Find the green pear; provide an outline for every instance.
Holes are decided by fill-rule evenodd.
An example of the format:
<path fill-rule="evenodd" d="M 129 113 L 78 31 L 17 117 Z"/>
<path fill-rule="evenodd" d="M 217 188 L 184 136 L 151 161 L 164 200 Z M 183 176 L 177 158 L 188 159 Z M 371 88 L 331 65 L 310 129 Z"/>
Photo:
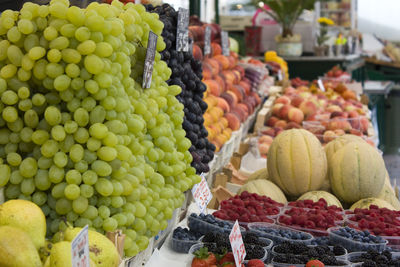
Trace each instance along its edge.
<path fill-rule="evenodd" d="M 44 267 L 71 267 L 72 265 L 72 260 L 71 249 L 72 243 L 67 241 L 64 241 L 54 244 L 51 250 L 49 259 L 45 263 Z M 97 267 L 95 263 L 90 259 L 90 267 Z"/>
<path fill-rule="evenodd" d="M 120 257 L 118 252 L 114 244 L 105 236 L 95 231 L 89 230 L 88 232 L 89 240 L 89 244 L 90 258 L 96 263 L 97 267 L 117 267 L 120 261 Z M 67 228 L 64 233 L 64 240 L 71 241 L 75 238 L 78 233 L 83 229 L 77 227 L 75 228 Z"/>
<path fill-rule="evenodd" d="M 35 246 L 30 237 L 25 231 L 16 227 L 8 226 L 0 226 L 0 266 L 5 267 L 41 267 L 42 265 L 40 258 Z"/>
<path fill-rule="evenodd" d="M 46 225 L 46 221 L 45 216 L 39 206 L 32 202 L 20 199 L 15 200 L 10 200 L 0 205 L 0 226 L 8 225 L 22 229 L 24 231 L 29 235 L 37 250 L 45 246 Z"/>

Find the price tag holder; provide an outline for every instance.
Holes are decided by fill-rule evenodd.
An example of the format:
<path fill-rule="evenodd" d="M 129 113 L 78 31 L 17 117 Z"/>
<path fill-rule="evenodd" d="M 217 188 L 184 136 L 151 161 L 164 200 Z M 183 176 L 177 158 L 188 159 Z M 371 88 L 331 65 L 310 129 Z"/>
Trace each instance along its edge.
<path fill-rule="evenodd" d="M 221 40 L 222 52 L 224 56 L 228 56 L 230 55 L 229 46 L 229 37 L 228 32 L 224 31 L 222 31 L 221 34 Z"/>
<path fill-rule="evenodd" d="M 322 81 L 321 79 L 318 79 L 317 83 L 318 83 L 319 88 L 324 92 L 326 91 Z"/>
<path fill-rule="evenodd" d="M 146 88 L 150 88 L 154 63 L 157 42 L 158 36 L 152 32 L 150 30 L 149 35 L 148 42 L 148 46 L 146 51 L 146 55 L 144 65 L 143 78 L 142 87 L 148 89 Z"/>
<path fill-rule="evenodd" d="M 230 242 L 236 265 L 236 267 L 241 267 L 244 260 L 246 256 L 245 246 L 244 245 L 240 228 L 238 221 L 236 220 L 235 224 L 234 224 L 230 234 L 229 237 Z"/>
<path fill-rule="evenodd" d="M 193 186 L 192 190 L 192 194 L 195 201 L 199 208 L 201 213 L 205 213 L 204 212 L 208 204 L 211 200 L 212 198 L 212 194 L 210 190 L 207 182 L 203 173 L 199 176 L 201 176 L 201 182 Z"/>
<path fill-rule="evenodd" d="M 178 15 L 177 30 L 176 49 L 179 53 L 179 51 L 188 52 L 189 50 L 189 34 L 188 30 L 189 22 L 189 9 L 179 8 Z"/>
<path fill-rule="evenodd" d="M 279 70 L 277 76 L 278 76 L 278 80 L 281 81 L 283 80 L 282 72 L 283 71 Z"/>
<path fill-rule="evenodd" d="M 86 225 L 78 234 L 73 240 L 72 243 L 71 247 L 72 247 L 71 251 L 72 255 L 72 266 L 77 267 L 90 267 L 90 262 L 88 236 L 88 225 Z"/>
<path fill-rule="evenodd" d="M 205 30 L 204 45 L 204 55 L 208 55 L 211 54 L 211 27 L 209 26 L 207 26 Z"/>

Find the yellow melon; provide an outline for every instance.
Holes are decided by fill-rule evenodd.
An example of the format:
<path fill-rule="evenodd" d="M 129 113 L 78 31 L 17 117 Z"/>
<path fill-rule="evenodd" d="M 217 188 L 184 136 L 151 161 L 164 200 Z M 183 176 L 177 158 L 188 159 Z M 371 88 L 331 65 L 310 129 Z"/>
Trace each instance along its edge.
<path fill-rule="evenodd" d="M 309 192 L 308 192 L 299 197 L 298 200 L 305 200 L 307 199 L 316 202 L 321 198 L 322 198 L 327 202 L 328 206 L 334 205 L 342 208 L 341 202 L 337 199 L 334 195 L 324 191 L 311 191 Z"/>
<path fill-rule="evenodd" d="M 383 200 L 384 200 L 393 206 L 394 209 L 399 210 L 400 210 L 400 202 L 396 196 L 390 184 L 388 185 L 385 181 L 385 183 L 382 190 L 378 196 L 376 197 Z"/>
<path fill-rule="evenodd" d="M 256 193 L 256 194 L 269 197 L 275 201 L 286 204 L 287 200 L 285 196 L 279 187 L 272 182 L 264 179 L 258 179 L 256 180 L 250 181 L 243 185 L 239 191 L 238 194 L 243 193 L 241 192 L 246 191 L 250 193 Z"/>
<path fill-rule="evenodd" d="M 366 142 L 361 137 L 354 135 L 350 134 L 346 134 L 337 138 L 330 142 L 324 147 L 328 162 L 331 157 L 332 157 L 334 153 L 345 145 L 352 142 Z"/>
<path fill-rule="evenodd" d="M 301 129 L 292 129 L 283 132 L 276 137 L 272 143 L 269 150 L 267 163 L 269 179 L 278 185 L 287 195 L 297 197 L 309 191 L 320 189 L 327 175 L 327 165 L 326 156 L 319 140 L 311 132 Z"/>
<path fill-rule="evenodd" d="M 396 210 L 395 209 L 391 204 L 384 200 L 376 198 L 365 198 L 367 199 L 362 199 L 353 204 L 350 208 L 350 210 L 353 210 L 357 208 L 366 209 L 368 209 L 371 205 L 375 205 L 379 207 L 380 208 L 387 208 L 392 210 Z"/>
<path fill-rule="evenodd" d="M 342 201 L 349 203 L 354 203 L 361 199 L 373 197 L 377 197 L 382 190 L 385 179 L 385 166 L 382 157 L 375 148 L 366 143 L 357 142 L 353 142 L 347 144 L 334 153 L 328 162 L 329 168 L 329 178 L 333 193 Z"/>

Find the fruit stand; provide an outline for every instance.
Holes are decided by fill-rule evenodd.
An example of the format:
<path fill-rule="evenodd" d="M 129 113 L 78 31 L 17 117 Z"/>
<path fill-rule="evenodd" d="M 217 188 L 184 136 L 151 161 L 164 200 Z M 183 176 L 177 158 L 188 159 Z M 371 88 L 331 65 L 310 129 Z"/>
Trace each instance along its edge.
<path fill-rule="evenodd" d="M 371 114 L 354 70 L 363 64 L 361 57 L 336 58 L 333 62 L 344 61 L 342 67 L 318 68 L 320 73 L 293 78 L 294 58 L 285 60 L 274 51 L 267 51 L 263 58 L 241 57 L 229 47 L 229 37 L 218 24 L 202 22 L 184 9 L 174 10 L 173 5 L 130 1 L 95 1 L 83 7 L 74 6 L 67 0 L 52 0 L 47 4 L 25 3 L 19 11 L 4 10 L 0 17 L 0 266 L 66 267 L 89 266 L 93 267 L 186 266 L 222 267 L 239 265 L 247 267 L 290 266 L 398 266 L 400 262 L 400 205 L 397 186 L 393 188 L 381 154 L 377 147 L 379 139 L 371 121 Z"/>

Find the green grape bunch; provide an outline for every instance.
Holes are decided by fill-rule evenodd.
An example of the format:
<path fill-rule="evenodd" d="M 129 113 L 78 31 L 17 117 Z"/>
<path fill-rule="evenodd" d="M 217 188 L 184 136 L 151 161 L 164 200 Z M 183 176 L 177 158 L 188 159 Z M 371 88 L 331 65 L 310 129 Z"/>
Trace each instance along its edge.
<path fill-rule="evenodd" d="M 115 0 L 110 4 L 91 3 L 86 9 L 70 6 L 68 0 L 52 0 L 48 6 L 26 2 L 20 11 L 5 10 L 0 16 L 0 187 L 4 187 L 6 199 L 26 199 L 38 204 L 46 215 L 49 238 L 60 230 L 60 222 L 66 220 L 78 228 L 86 225 L 102 233 L 122 229 L 126 235 L 124 247 L 126 256 L 133 256 L 147 247 L 150 238 L 166 228 L 174 210 L 182 205 L 185 191 L 201 180 L 191 165 L 192 157 L 188 150 L 191 145 L 182 126 L 184 113 L 183 106 L 175 97 L 181 92 L 181 87 L 166 84 L 172 72 L 158 53 L 166 48 L 162 36 L 163 24 L 155 13 L 147 13 L 143 5 L 130 3 L 125 5 Z M 158 35 L 157 49 L 150 89 L 142 89 L 141 84 L 148 37 L 150 30 Z"/>

